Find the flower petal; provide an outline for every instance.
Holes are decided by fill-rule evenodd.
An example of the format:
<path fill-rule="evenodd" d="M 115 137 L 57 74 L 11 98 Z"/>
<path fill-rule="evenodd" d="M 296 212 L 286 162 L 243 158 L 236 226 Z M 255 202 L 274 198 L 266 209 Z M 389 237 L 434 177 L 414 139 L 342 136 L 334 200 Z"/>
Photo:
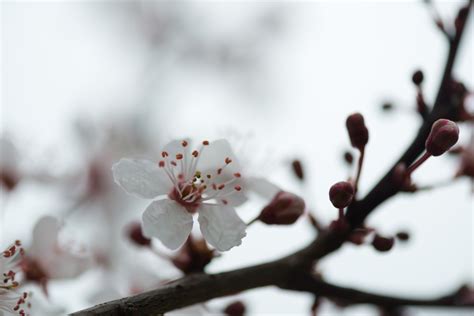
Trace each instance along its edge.
<path fill-rule="evenodd" d="M 278 192 L 283 191 L 279 187 L 267 180 L 263 178 L 259 177 L 247 177 L 245 183 L 245 188 L 257 194 L 261 197 L 265 199 L 272 199 Z"/>
<path fill-rule="evenodd" d="M 165 172 L 159 168 L 157 164 L 149 160 L 129 159 L 121 159 L 120 161 L 113 165 L 112 169 L 115 182 L 120 186 L 128 193 L 141 198 L 151 199 L 159 195 L 168 193 L 171 189 L 173 185 L 170 180 L 166 178 Z"/>
<path fill-rule="evenodd" d="M 199 210 L 199 216 L 198 220 L 200 224 L 201 231 L 206 241 L 220 251 L 226 251 L 241 244 L 241 240 L 246 236 L 246 225 L 237 215 L 234 208 L 230 206 L 217 206 L 203 205 Z"/>
<path fill-rule="evenodd" d="M 189 139 L 182 139 L 180 140 L 174 140 L 169 143 L 163 148 L 163 152 L 165 152 L 170 156 L 168 156 L 170 160 L 175 160 L 177 154 L 189 155 L 189 149 L 191 145 Z M 187 142 L 187 146 L 183 146 L 183 142 Z"/>
<path fill-rule="evenodd" d="M 225 174 L 232 174 L 236 172 L 239 172 L 241 168 L 231 147 L 228 141 L 224 139 L 220 139 L 212 142 L 207 146 L 203 147 L 197 168 L 197 170 L 204 172 L 210 172 L 215 173 L 217 169 L 222 168 L 225 164 L 225 159 L 229 157 L 232 161 L 225 169 Z"/>
<path fill-rule="evenodd" d="M 35 225 L 33 229 L 32 240 L 32 244 L 27 254 L 36 257 L 47 257 L 53 252 L 57 245 L 58 236 L 60 228 L 59 222 L 57 218 L 50 216 L 42 216 Z"/>
<path fill-rule="evenodd" d="M 145 236 L 158 238 L 165 246 L 173 250 L 179 248 L 187 239 L 191 231 L 193 224 L 193 219 L 191 214 L 184 208 L 174 201 L 167 199 L 155 201 L 150 204 L 142 215 L 143 225 L 143 232 Z"/>

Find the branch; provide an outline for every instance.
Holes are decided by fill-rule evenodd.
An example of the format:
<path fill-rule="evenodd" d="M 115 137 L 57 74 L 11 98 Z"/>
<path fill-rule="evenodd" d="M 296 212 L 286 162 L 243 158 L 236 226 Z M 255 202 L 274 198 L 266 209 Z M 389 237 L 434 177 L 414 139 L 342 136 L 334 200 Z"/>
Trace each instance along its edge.
<path fill-rule="evenodd" d="M 291 290 L 309 292 L 319 296 L 323 296 L 345 305 L 370 304 L 381 307 L 390 308 L 406 306 L 446 307 L 465 308 L 474 308 L 474 302 L 461 303 L 458 290 L 453 291 L 445 295 L 428 299 L 417 299 L 409 297 L 400 297 L 377 294 L 350 288 L 334 285 L 314 277 L 307 273 L 301 273 L 297 278 L 293 277 L 292 282 L 283 288 Z"/>
<path fill-rule="evenodd" d="M 202 302 L 215 298 L 234 294 L 245 290 L 272 285 L 287 289 L 308 291 L 317 294 L 331 296 L 341 296 L 349 300 L 353 303 L 368 303 L 388 305 L 451 306 L 441 298 L 430 300 L 420 300 L 388 297 L 340 287 L 309 278 L 304 278 L 294 285 L 288 283 L 303 271 L 310 271 L 313 263 L 339 248 L 350 234 L 350 230 L 342 232 L 323 230 L 310 245 L 284 258 L 263 264 L 217 274 L 201 274 L 188 276 L 173 282 L 158 289 L 137 295 L 101 304 L 91 308 L 71 314 L 76 316 L 95 315 L 113 316 L 130 315 L 159 315 L 165 312 Z M 392 173 L 395 166 L 400 162 L 410 165 L 424 150 L 424 143 L 429 133 L 432 123 L 440 118 L 448 118 L 455 119 L 459 109 L 453 107 L 450 98 L 450 90 L 451 76 L 460 43 L 466 23 L 463 23 L 450 43 L 448 55 L 436 100 L 433 109 L 422 125 L 410 146 L 387 173 L 363 199 L 355 202 L 347 209 L 346 217 L 352 228 L 360 226 L 368 215 L 379 205 L 397 193 L 399 189 L 394 184 L 392 180 Z M 469 0 L 469 9 L 472 5 L 472 0 Z"/>

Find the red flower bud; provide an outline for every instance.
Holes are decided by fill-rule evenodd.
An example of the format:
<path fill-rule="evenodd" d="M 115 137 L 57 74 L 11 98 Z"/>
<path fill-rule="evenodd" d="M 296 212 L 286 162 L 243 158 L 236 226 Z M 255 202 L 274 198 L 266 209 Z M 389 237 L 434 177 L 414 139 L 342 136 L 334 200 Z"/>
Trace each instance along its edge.
<path fill-rule="evenodd" d="M 346 126 L 352 146 L 362 151 L 366 144 L 368 143 L 369 137 L 368 129 L 365 125 L 364 118 L 360 113 L 356 113 L 349 116 L 346 121 Z"/>
<path fill-rule="evenodd" d="M 140 223 L 136 222 L 130 225 L 127 232 L 128 234 L 129 239 L 134 243 L 139 246 L 150 246 L 152 240 L 148 238 L 143 235 L 142 229 Z"/>
<path fill-rule="evenodd" d="M 242 316 L 245 314 L 246 308 L 243 302 L 239 301 L 237 301 L 228 305 L 223 311 L 225 315 L 232 316 Z"/>
<path fill-rule="evenodd" d="M 200 272 L 204 272 L 205 267 L 214 259 L 217 255 L 216 251 L 209 249 L 205 240 L 203 239 L 195 239 L 190 236 L 186 242 L 181 248 L 176 256 L 171 259 L 173 265 L 186 274 L 196 273 Z"/>
<path fill-rule="evenodd" d="M 281 191 L 277 193 L 270 203 L 263 209 L 259 216 L 259 220 L 266 224 L 270 224 L 285 225 L 293 224 L 303 213 L 305 208 L 305 203 L 303 199 L 296 195 L 285 191 Z"/>
<path fill-rule="evenodd" d="M 392 237 L 383 237 L 377 234 L 376 234 L 372 242 L 372 246 L 378 251 L 382 252 L 386 252 L 392 249 L 392 248 L 394 244 L 394 238 Z"/>
<path fill-rule="evenodd" d="M 419 86 L 423 81 L 424 77 L 423 72 L 420 70 L 416 70 L 418 71 L 415 71 L 412 77 L 412 81 L 415 85 Z"/>
<path fill-rule="evenodd" d="M 292 163 L 292 169 L 294 173 L 299 180 L 304 180 L 304 173 L 302 164 L 300 160 L 294 160 Z"/>
<path fill-rule="evenodd" d="M 354 158 L 351 152 L 347 151 L 345 151 L 344 154 L 344 160 L 349 166 L 353 164 Z"/>
<path fill-rule="evenodd" d="M 459 129 L 456 123 L 446 119 L 440 119 L 433 123 L 430 133 L 426 141 L 425 145 L 427 152 L 434 156 L 440 156 L 451 148 L 458 141 L 459 135 Z"/>
<path fill-rule="evenodd" d="M 410 237 L 409 233 L 404 231 L 401 231 L 396 234 L 397 239 L 404 242 L 408 241 Z"/>
<path fill-rule="evenodd" d="M 330 188 L 329 195 L 331 203 L 337 208 L 340 209 L 347 207 L 352 201 L 354 196 L 354 189 L 352 185 L 348 182 L 342 181 L 344 182 L 339 182 L 335 184 Z"/>

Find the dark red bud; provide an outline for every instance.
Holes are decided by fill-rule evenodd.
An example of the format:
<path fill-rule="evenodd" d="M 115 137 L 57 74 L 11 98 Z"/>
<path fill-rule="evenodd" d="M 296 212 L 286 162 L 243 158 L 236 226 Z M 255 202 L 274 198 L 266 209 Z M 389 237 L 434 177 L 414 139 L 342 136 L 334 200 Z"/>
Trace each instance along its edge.
<path fill-rule="evenodd" d="M 418 70 L 414 72 L 412 76 L 412 81 L 415 85 L 419 86 L 423 81 L 424 79 L 424 75 L 422 71 L 420 70 Z"/>
<path fill-rule="evenodd" d="M 369 138 L 369 133 L 367 128 L 365 124 L 364 117 L 360 113 L 356 113 L 349 116 L 346 121 L 346 126 L 352 146 L 362 151 L 368 142 Z"/>
<path fill-rule="evenodd" d="M 372 246 L 378 251 L 382 252 L 386 252 L 392 249 L 392 248 L 394 244 L 394 238 L 392 237 L 383 237 L 377 234 L 376 234 L 372 242 Z"/>
<path fill-rule="evenodd" d="M 236 301 L 228 305 L 223 311 L 225 315 L 232 316 L 242 316 L 244 315 L 246 311 L 246 307 L 244 303 L 240 301 Z"/>
<path fill-rule="evenodd" d="M 128 236 L 132 242 L 139 246 L 150 246 L 152 240 L 148 238 L 143 235 L 142 229 L 140 223 L 136 222 L 130 225 L 128 229 Z"/>
<path fill-rule="evenodd" d="M 465 6 L 459 10 L 458 14 L 455 20 L 455 28 L 458 33 L 466 22 L 467 17 L 469 9 L 469 6 Z"/>
<path fill-rule="evenodd" d="M 344 153 L 344 160 L 348 165 L 352 165 L 352 164 L 354 160 L 354 158 L 351 152 L 347 151 L 345 152 Z"/>
<path fill-rule="evenodd" d="M 396 234 L 397 239 L 401 241 L 407 241 L 411 238 L 410 237 L 409 233 L 404 231 L 401 231 Z"/>
<path fill-rule="evenodd" d="M 352 202 L 354 195 L 354 189 L 351 183 L 343 181 L 335 184 L 330 188 L 329 193 L 330 201 L 336 208 L 341 209 L 346 207 Z"/>
<path fill-rule="evenodd" d="M 459 135 L 459 129 L 456 123 L 446 119 L 438 119 L 432 126 L 431 131 L 425 143 L 425 145 L 427 152 L 434 156 L 440 156 L 451 148 L 458 141 Z"/>
<path fill-rule="evenodd" d="M 292 163 L 292 169 L 294 173 L 299 180 L 304 180 L 304 173 L 302 164 L 300 160 L 294 160 Z"/>
<path fill-rule="evenodd" d="M 15 188 L 19 181 L 19 176 L 12 171 L 10 171 L 6 169 L 0 169 L 0 183 L 7 191 L 11 191 Z"/>
<path fill-rule="evenodd" d="M 277 193 L 270 203 L 263 209 L 259 216 L 260 221 L 266 224 L 286 225 L 293 224 L 304 212 L 305 208 L 305 204 L 304 200 L 300 197 L 294 194 L 285 191 L 281 191 Z"/>

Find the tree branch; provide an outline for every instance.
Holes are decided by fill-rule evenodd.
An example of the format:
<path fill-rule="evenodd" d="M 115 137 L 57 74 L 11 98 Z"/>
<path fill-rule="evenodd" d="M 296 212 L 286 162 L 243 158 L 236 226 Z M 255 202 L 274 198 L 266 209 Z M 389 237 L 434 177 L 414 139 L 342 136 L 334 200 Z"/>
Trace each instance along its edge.
<path fill-rule="evenodd" d="M 234 294 L 245 290 L 272 285 L 287 289 L 310 292 L 315 294 L 343 298 L 354 304 L 365 303 L 388 306 L 408 305 L 427 306 L 458 306 L 444 297 L 428 300 L 422 300 L 384 296 L 336 286 L 308 277 L 307 271 L 311 269 L 313 262 L 320 259 L 339 248 L 350 234 L 350 230 L 342 232 L 323 230 L 310 245 L 282 259 L 255 266 L 217 274 L 201 274 L 188 276 L 173 282 L 158 289 L 133 296 L 101 304 L 91 308 L 71 314 L 76 316 L 93 315 L 115 316 L 128 315 L 159 315 L 165 312 L 202 302 L 215 298 Z M 452 75 L 452 71 L 466 23 L 463 23 L 450 43 L 448 55 L 436 100 L 433 109 L 422 125 L 411 144 L 387 173 L 362 200 L 356 201 L 347 209 L 346 217 L 352 228 L 360 226 L 366 218 L 376 207 L 396 194 L 399 189 L 392 181 L 392 172 L 396 165 L 401 162 L 409 165 L 424 151 L 424 143 L 429 133 L 432 123 L 440 118 L 456 118 L 459 109 L 453 106 L 450 97 L 450 86 Z M 305 277 L 301 278 L 301 271 L 305 272 Z M 469 0 L 470 8 L 473 0 Z"/>

